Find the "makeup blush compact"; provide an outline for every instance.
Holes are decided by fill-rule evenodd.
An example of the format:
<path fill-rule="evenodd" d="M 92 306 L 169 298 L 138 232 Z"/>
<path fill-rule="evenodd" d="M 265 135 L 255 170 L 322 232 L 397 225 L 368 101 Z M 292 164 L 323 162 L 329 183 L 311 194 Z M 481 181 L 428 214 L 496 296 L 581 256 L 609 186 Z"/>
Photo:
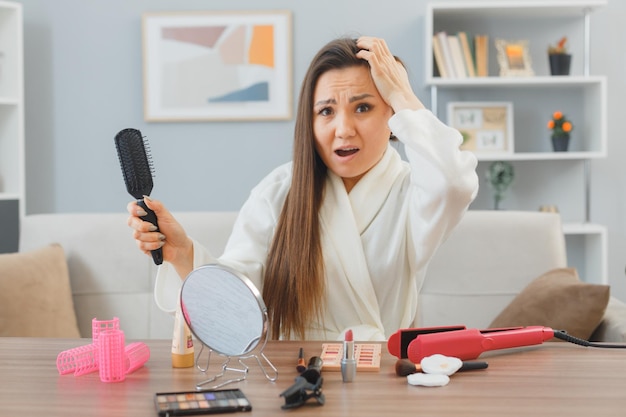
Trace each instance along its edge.
<path fill-rule="evenodd" d="M 354 343 L 354 358 L 356 361 L 356 367 L 357 371 L 379 371 L 381 358 L 381 344 L 377 343 Z M 343 343 L 323 343 L 321 357 L 323 361 L 322 371 L 341 371 L 341 362 L 343 355 Z"/>

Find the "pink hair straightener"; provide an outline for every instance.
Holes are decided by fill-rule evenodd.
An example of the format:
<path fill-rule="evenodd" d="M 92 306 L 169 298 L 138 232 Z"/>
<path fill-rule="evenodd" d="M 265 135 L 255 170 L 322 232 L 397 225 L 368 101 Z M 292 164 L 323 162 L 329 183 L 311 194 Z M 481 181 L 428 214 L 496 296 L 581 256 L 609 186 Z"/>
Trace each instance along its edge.
<path fill-rule="evenodd" d="M 422 358 L 436 354 L 441 354 L 465 360 L 475 359 L 487 351 L 527 346 L 540 344 L 556 336 L 554 330 L 548 327 L 536 326 L 481 330 L 475 329 L 467 329 L 463 326 L 447 326 L 416 329 L 400 329 L 389 338 L 387 345 L 389 353 L 401 359 L 406 357 L 414 363 L 420 363 Z"/>

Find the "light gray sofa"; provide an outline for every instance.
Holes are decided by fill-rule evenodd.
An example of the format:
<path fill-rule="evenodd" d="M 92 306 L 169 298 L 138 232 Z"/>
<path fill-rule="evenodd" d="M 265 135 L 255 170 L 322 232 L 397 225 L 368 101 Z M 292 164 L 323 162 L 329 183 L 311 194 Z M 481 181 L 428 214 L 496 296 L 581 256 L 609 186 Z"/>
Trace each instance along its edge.
<path fill-rule="evenodd" d="M 420 326 L 463 324 L 469 327 L 485 328 L 512 299 L 532 280 L 551 269 L 567 266 L 565 243 L 558 214 L 514 211 L 470 211 L 439 250 L 432 261 L 420 298 Z M 78 213 L 74 214 L 43 214 L 26 216 L 21 224 L 20 252 L 34 250 L 50 243 L 59 243 L 64 248 L 68 264 L 72 293 L 80 331 L 83 337 L 90 337 L 92 318 L 107 320 L 117 316 L 128 339 L 171 338 L 173 318 L 156 307 L 153 296 L 156 268 L 151 259 L 138 250 L 126 222 L 127 214 Z M 189 234 L 204 244 L 215 254 L 221 254 L 236 216 L 237 212 L 182 212 L 175 214 Z M 626 305 L 612 298 L 602 323 L 595 334 L 596 339 L 610 341 L 626 341 Z"/>

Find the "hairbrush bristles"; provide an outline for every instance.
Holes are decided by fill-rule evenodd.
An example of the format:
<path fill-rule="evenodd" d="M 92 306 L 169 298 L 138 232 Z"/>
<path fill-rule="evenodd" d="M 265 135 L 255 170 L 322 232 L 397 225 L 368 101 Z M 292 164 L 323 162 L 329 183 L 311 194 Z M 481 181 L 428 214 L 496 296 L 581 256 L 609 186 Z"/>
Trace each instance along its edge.
<path fill-rule="evenodd" d="M 153 187 L 153 168 L 148 144 L 138 129 L 128 128 L 120 131 L 115 137 L 115 142 L 127 190 L 131 195 L 137 199 L 141 199 L 144 195 L 150 195 Z"/>

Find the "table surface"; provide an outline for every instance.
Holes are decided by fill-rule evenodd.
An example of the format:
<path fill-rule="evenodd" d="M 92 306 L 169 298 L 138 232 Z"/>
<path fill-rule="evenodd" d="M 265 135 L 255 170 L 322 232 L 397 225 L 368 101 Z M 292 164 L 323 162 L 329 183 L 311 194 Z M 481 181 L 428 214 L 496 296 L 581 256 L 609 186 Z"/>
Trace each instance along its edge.
<path fill-rule="evenodd" d="M 321 354 L 321 342 L 268 342 L 264 352 L 279 370 L 279 377 L 274 383 L 266 380 L 255 361 L 249 361 L 250 371 L 246 381 L 230 384 L 224 388 L 241 388 L 252 404 L 252 411 L 241 415 L 258 416 L 276 416 L 291 414 L 302 416 L 343 416 L 350 415 L 375 416 L 392 415 L 431 416 L 555 416 L 626 416 L 626 350 L 582 347 L 562 342 L 551 342 L 536 346 L 490 352 L 481 357 L 490 364 L 488 369 L 453 374 L 449 385 L 442 387 L 420 387 L 409 385 L 404 377 L 395 375 L 396 358 L 387 353 L 384 344 L 380 372 L 358 372 L 354 383 L 343 383 L 339 372 L 323 371 L 326 404 L 319 406 L 313 400 L 297 410 L 281 410 L 284 400 L 279 394 L 295 382 L 298 348 L 303 347 L 306 358 Z M 81 376 L 58 374 L 55 357 L 62 351 L 90 343 L 90 339 L 0 338 L 0 416 L 157 416 L 153 398 L 156 392 L 189 391 L 208 376 L 195 368 L 175 369 L 171 367 L 169 340 L 145 340 L 151 351 L 151 357 L 144 367 L 128 375 L 125 381 L 116 383 L 102 383 L 97 372 Z M 219 368 L 218 357 L 214 354 L 210 371 Z"/>

